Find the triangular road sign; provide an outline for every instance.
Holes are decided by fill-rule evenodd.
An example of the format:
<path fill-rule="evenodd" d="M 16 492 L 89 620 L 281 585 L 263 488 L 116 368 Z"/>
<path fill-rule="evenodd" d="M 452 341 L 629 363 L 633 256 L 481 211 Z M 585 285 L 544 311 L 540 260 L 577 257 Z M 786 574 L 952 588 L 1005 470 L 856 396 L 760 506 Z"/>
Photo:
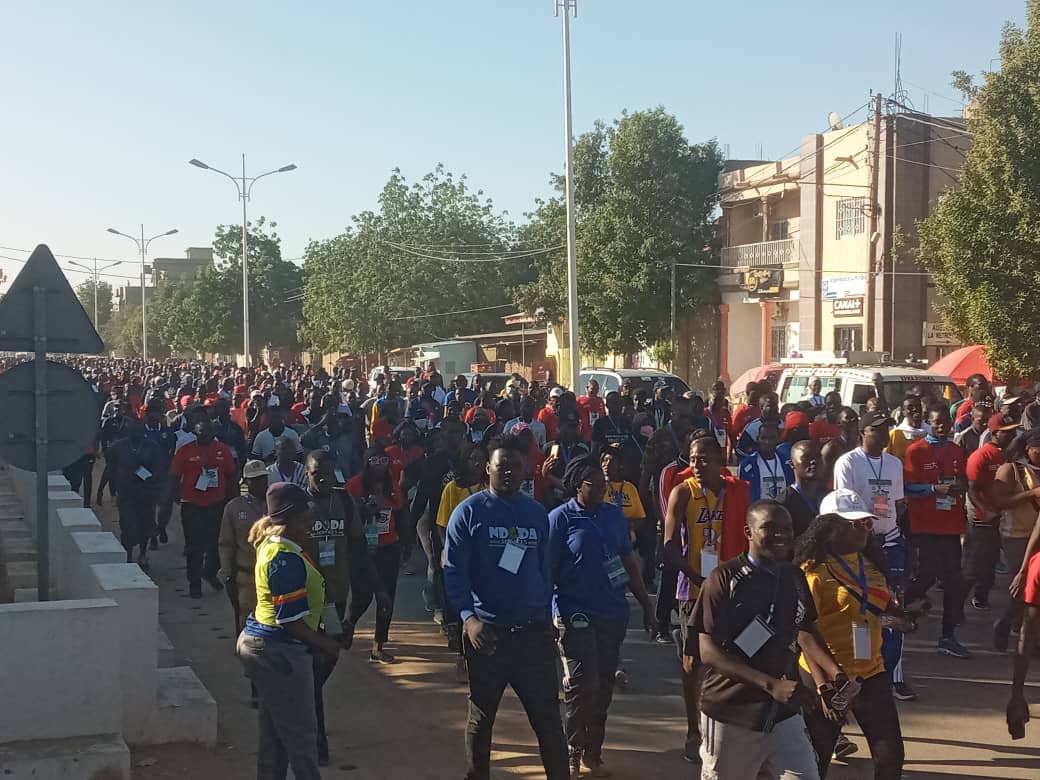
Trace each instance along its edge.
<path fill-rule="evenodd" d="M 34 332 L 34 288 L 41 288 L 46 291 L 45 324 L 46 351 L 52 353 L 75 353 L 98 354 L 104 350 L 104 345 L 87 314 L 47 246 L 42 244 L 37 246 L 11 285 L 10 289 L 0 302 L 0 351 L 35 352 Z"/>

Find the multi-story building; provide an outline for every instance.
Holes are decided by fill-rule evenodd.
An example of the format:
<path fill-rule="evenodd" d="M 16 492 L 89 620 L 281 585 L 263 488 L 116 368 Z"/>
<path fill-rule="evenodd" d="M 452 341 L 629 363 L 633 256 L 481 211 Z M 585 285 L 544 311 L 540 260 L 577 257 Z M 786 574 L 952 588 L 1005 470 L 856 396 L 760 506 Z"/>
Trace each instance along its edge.
<path fill-rule="evenodd" d="M 192 279 L 202 268 L 213 265 L 213 251 L 211 247 L 188 247 L 184 258 L 155 258 L 152 262 L 153 274 L 152 278 L 153 284 L 165 281 L 177 282 Z"/>
<path fill-rule="evenodd" d="M 944 191 L 956 185 L 970 137 L 962 120 L 906 112 L 846 127 L 836 123 L 830 131 L 803 137 L 798 155 L 776 162 L 731 162 L 720 176 L 722 256 L 720 274 L 720 375 L 736 377 L 746 369 L 808 350 L 863 350 L 888 352 L 894 359 L 936 358 L 957 344 L 945 331 L 935 312 L 935 288 L 916 259 L 916 222 L 926 216 Z"/>

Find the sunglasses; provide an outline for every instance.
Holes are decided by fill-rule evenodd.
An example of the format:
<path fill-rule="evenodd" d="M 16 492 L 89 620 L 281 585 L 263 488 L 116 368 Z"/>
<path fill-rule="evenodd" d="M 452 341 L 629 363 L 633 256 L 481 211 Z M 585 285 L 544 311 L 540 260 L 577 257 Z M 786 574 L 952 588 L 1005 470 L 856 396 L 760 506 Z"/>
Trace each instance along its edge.
<path fill-rule="evenodd" d="M 849 519 L 848 522 L 855 527 L 859 528 L 863 528 L 869 531 L 873 529 L 874 523 L 874 519 L 870 517 L 863 518 Z"/>

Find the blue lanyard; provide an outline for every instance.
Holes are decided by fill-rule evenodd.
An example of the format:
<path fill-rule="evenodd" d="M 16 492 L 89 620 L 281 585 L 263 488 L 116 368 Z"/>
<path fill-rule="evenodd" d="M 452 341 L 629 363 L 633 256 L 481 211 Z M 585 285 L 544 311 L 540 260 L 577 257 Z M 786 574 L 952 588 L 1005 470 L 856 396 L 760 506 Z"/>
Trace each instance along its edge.
<path fill-rule="evenodd" d="M 866 614 L 867 610 L 868 596 L 867 580 L 865 571 L 863 554 L 858 554 L 859 572 L 859 576 L 857 577 L 845 560 L 839 556 L 833 556 L 849 576 L 854 579 L 862 590 L 861 610 L 861 614 Z"/>
<path fill-rule="evenodd" d="M 820 515 L 820 502 L 818 499 L 815 504 L 807 497 L 796 483 L 792 487 L 801 497 L 813 513 L 814 517 Z"/>

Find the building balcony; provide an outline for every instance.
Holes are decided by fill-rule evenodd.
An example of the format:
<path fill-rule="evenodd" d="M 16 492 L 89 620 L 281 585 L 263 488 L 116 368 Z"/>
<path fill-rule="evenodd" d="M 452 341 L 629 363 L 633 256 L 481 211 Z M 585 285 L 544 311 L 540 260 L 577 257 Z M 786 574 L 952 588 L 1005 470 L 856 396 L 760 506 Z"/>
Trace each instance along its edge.
<path fill-rule="evenodd" d="M 781 267 L 788 263 L 794 263 L 798 261 L 798 239 L 787 239 L 726 247 L 722 248 L 722 264 L 725 268 L 774 267 Z"/>

